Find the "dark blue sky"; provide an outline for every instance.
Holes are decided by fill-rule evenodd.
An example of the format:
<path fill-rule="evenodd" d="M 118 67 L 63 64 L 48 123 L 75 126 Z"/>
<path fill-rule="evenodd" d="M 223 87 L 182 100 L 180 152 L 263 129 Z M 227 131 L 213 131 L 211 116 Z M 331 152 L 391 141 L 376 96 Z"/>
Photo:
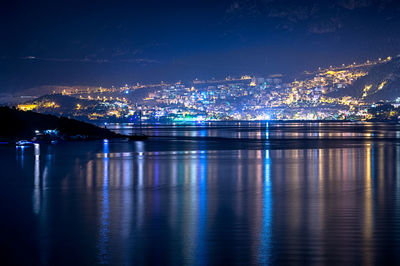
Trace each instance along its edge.
<path fill-rule="evenodd" d="M 126 83 L 184 79 L 222 77 L 227 75 L 254 74 L 264 76 L 277 73 L 290 74 L 317 67 L 376 58 L 400 53 L 400 1 L 349 0 L 313 1 L 288 0 L 196 1 L 18 1 L 1 2 L 0 14 L 1 30 L 0 57 L 0 92 L 18 91 L 34 86 L 51 84 L 70 85 L 78 84 L 89 85 L 118 85 Z"/>

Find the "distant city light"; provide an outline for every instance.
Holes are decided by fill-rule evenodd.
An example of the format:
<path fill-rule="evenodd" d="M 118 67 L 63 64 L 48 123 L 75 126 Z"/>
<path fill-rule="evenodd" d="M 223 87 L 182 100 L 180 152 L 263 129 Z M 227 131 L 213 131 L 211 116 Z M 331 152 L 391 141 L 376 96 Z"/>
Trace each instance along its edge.
<path fill-rule="evenodd" d="M 59 114 L 95 121 L 102 121 L 105 128 L 108 124 L 103 121 L 124 121 L 133 123 L 144 122 L 190 122 L 228 120 L 287 120 L 346 119 L 350 117 L 361 119 L 366 119 L 368 115 L 365 111 L 366 99 L 375 93 L 385 88 L 387 81 L 383 81 L 376 86 L 366 85 L 362 93 L 362 97 L 358 99 L 350 96 L 332 97 L 331 93 L 339 90 L 343 90 L 368 73 L 367 68 L 375 64 L 387 62 L 391 57 L 383 61 L 376 61 L 368 60 L 364 63 L 348 65 L 341 64 L 341 67 L 330 66 L 326 69 L 319 67 L 316 72 L 307 72 L 307 77 L 303 79 L 285 83 L 280 79 L 281 75 L 273 75 L 273 77 L 264 77 L 245 75 L 236 78 L 231 76 L 227 77 L 222 80 L 211 79 L 205 80 L 196 79 L 191 85 L 183 82 L 150 84 L 136 84 L 132 86 L 116 87 L 107 88 L 103 87 L 77 88 L 63 89 L 60 96 L 55 94 L 18 105 L 18 109 L 25 111 L 33 110 L 39 112 Z M 74 110 L 67 109 L 57 97 L 77 98 Z M 128 99 L 122 96 L 133 91 L 145 88 L 149 92 L 135 99 Z"/>

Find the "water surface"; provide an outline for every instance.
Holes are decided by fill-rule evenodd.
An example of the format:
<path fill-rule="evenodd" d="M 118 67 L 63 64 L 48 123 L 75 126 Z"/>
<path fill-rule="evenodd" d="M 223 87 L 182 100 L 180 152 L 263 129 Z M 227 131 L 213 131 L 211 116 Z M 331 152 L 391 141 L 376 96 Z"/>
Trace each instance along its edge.
<path fill-rule="evenodd" d="M 147 127 L 142 129 L 146 134 L 155 136 L 144 142 L 73 142 L 54 145 L 38 145 L 28 148 L 0 147 L 1 180 L 0 203 L 0 259 L 11 264 L 41 265 L 105 264 L 122 265 L 163 264 L 211 265 L 224 264 L 325 265 L 392 265 L 400 263 L 400 130 L 397 125 L 369 123 L 319 124 L 254 124 L 203 125 L 199 127 Z M 132 130 L 124 125 L 117 125 L 120 131 Z"/>

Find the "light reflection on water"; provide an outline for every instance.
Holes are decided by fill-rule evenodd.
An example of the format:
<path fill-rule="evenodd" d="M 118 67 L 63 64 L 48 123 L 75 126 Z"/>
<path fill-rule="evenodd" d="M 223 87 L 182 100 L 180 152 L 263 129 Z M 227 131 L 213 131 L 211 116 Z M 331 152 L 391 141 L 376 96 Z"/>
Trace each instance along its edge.
<path fill-rule="evenodd" d="M 190 142 L 180 141 L 172 146 L 168 141 L 150 140 L 146 142 L 119 143 L 111 142 L 62 143 L 54 146 L 40 145 L 22 150 L 3 148 L 1 153 L 3 190 L 1 194 L 0 209 L 4 215 L 1 222 L 2 234 L 2 249 L 10 261 L 22 263 L 25 259 L 35 264 L 72 264 L 78 262 L 82 264 L 233 264 L 344 264 L 387 265 L 399 262 L 400 238 L 400 147 L 397 142 L 361 141 L 356 145 L 327 148 L 321 144 L 302 149 L 280 146 L 274 149 L 265 149 L 265 144 L 247 149 L 225 149 L 225 145 L 203 150 L 205 140 Z M 18 255 L 21 249 L 25 252 L 24 258 Z M 4 230 L 11 227 L 19 230 Z"/>
<path fill-rule="evenodd" d="M 135 134 L 144 134 L 148 136 L 152 136 L 163 137 L 167 136 L 172 137 L 214 137 L 252 139 L 268 139 L 293 138 L 298 139 L 302 138 L 315 139 L 370 138 L 399 138 L 400 134 L 400 125 L 394 124 L 370 122 L 287 122 L 236 122 L 231 121 L 227 122 L 207 122 L 202 124 L 184 125 L 174 124 L 176 125 L 167 125 L 163 124 L 155 125 L 145 125 L 140 129 L 137 125 L 130 123 L 114 124 L 110 124 L 108 128 L 117 132 L 128 135 Z"/>
<path fill-rule="evenodd" d="M 110 184 L 109 177 L 109 145 L 108 141 L 103 141 L 103 156 L 104 154 L 103 163 L 103 172 L 102 176 L 103 178 L 101 194 L 101 208 L 100 213 L 101 213 L 99 226 L 98 241 L 98 262 L 101 264 L 109 264 L 109 251 L 108 249 L 110 232 L 109 223 L 110 223 L 109 219 L 109 212 L 110 214 L 109 205 L 109 182 Z"/>

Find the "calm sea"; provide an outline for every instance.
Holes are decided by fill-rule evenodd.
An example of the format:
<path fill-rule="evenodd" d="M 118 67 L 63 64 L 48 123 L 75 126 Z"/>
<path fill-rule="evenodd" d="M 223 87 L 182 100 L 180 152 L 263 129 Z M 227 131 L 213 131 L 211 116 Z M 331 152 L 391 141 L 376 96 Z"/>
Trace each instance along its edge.
<path fill-rule="evenodd" d="M 227 265 L 231 264 L 254 265 L 260 264 L 281 265 L 400 265 L 400 125 L 380 123 L 243 123 L 211 123 L 187 126 L 148 126 L 133 130 L 153 137 L 143 142 L 104 141 L 72 142 L 21 148 L 0 145 L 0 260 L 2 265 L 91 265 L 95 264 L 134 265 L 154 264 L 163 265 Z M 132 133 L 131 125 L 115 124 L 108 127 L 123 133 Z"/>

